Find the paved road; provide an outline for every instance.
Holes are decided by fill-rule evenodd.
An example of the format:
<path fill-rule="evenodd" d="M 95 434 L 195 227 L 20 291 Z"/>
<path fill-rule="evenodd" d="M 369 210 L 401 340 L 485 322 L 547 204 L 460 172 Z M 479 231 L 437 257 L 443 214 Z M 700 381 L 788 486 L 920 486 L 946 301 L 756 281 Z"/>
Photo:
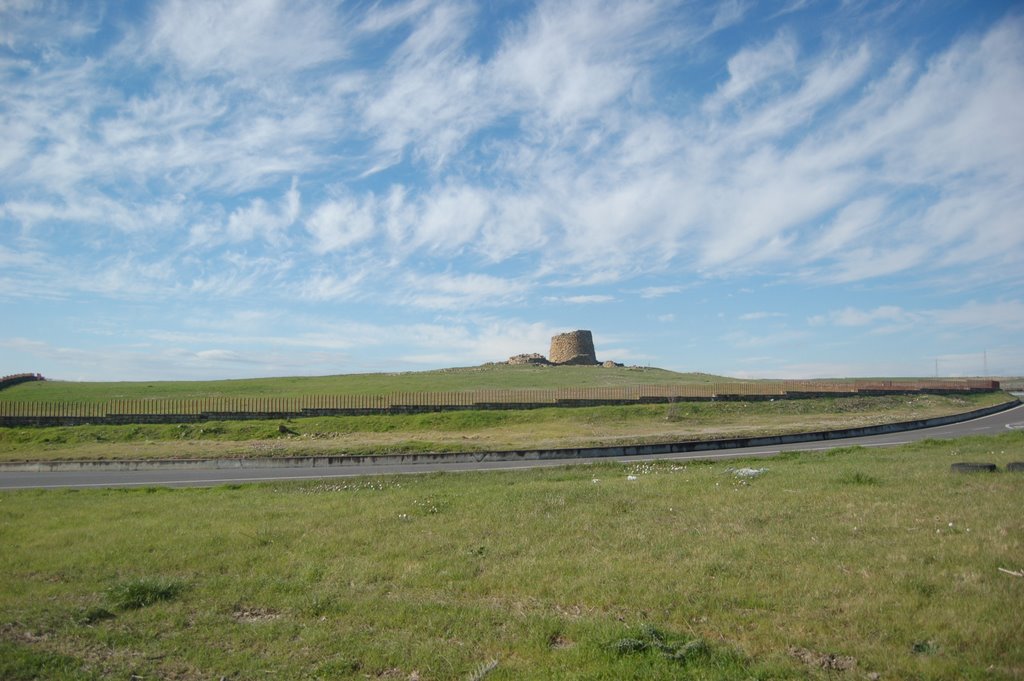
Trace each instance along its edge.
<path fill-rule="evenodd" d="M 433 463 L 304 468 L 213 469 L 194 469 L 134 471 L 14 472 L 0 472 L 0 490 L 36 488 L 76 488 L 154 486 L 206 486 L 252 482 L 338 478 L 355 476 L 423 473 L 439 471 L 458 472 L 473 470 L 503 470 L 589 463 L 612 460 L 606 457 L 590 459 L 446 464 Z M 871 447 L 893 446 L 928 438 L 948 439 L 972 435 L 987 435 L 1004 433 L 1011 429 L 1024 429 L 1024 404 L 1009 410 L 970 421 L 939 427 L 874 436 L 785 445 L 739 448 L 709 452 L 644 456 L 619 457 L 614 460 L 628 462 L 649 459 L 690 460 L 716 460 L 745 457 L 768 456 L 791 450 L 814 451 L 857 445 Z"/>

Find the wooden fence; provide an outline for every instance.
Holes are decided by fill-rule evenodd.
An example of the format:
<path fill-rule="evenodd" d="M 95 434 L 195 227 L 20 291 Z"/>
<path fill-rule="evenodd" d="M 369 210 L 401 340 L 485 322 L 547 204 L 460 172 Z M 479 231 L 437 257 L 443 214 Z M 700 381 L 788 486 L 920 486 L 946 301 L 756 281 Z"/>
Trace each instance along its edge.
<path fill-rule="evenodd" d="M 0 401 L 0 418 L 60 418 L 100 420 L 122 416 L 192 416 L 243 415 L 275 417 L 279 415 L 344 413 L 380 413 L 410 411 L 441 411 L 449 409 L 538 407 L 547 405 L 618 404 L 717 399 L 768 398 L 777 397 L 781 399 L 810 395 L 849 395 L 893 392 L 971 392 L 999 390 L 999 382 L 983 380 L 859 381 L 771 381 L 668 385 L 641 385 L 617 387 L 574 387 L 550 389 L 485 389 L 445 392 L 403 392 L 375 395 L 313 395 L 298 397 L 212 397 L 188 399 L 127 399 L 98 402 L 62 402 Z"/>

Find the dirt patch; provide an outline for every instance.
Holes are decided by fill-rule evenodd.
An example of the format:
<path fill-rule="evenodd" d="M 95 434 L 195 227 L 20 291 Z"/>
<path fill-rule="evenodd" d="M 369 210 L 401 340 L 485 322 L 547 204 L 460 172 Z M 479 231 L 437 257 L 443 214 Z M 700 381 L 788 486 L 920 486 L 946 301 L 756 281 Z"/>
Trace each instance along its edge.
<path fill-rule="evenodd" d="M 232 616 L 236 621 L 250 623 L 263 622 L 275 620 L 279 618 L 280 614 L 274 611 L 260 608 L 243 608 L 235 611 Z"/>
<path fill-rule="evenodd" d="M 48 641 L 50 637 L 49 633 L 33 631 L 15 622 L 0 624 L 0 639 L 18 643 L 33 644 Z"/>
<path fill-rule="evenodd" d="M 400 679 L 404 681 L 420 681 L 421 679 L 419 672 L 416 669 L 407 675 L 404 671 L 399 668 L 389 668 L 377 674 L 375 678 L 382 679 Z"/>
<path fill-rule="evenodd" d="M 557 634 L 549 638 L 549 647 L 552 649 L 565 649 L 573 647 L 575 643 L 561 634 Z"/>
<path fill-rule="evenodd" d="M 803 648 L 792 646 L 787 651 L 790 656 L 800 661 L 809 666 L 825 670 L 834 671 L 847 671 L 853 669 L 857 666 L 857 660 L 849 656 L 843 656 L 830 653 L 819 653 Z"/>
<path fill-rule="evenodd" d="M 567 605 L 555 604 L 553 607 L 554 612 L 560 616 L 569 619 L 579 619 L 583 617 L 589 617 L 598 614 L 595 608 L 584 606 L 577 604 Z"/>

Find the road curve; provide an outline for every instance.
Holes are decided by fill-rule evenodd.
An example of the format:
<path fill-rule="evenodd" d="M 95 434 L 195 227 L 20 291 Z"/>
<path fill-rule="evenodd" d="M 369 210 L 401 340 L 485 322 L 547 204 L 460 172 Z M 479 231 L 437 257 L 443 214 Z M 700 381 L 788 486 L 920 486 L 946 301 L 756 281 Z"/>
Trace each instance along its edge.
<path fill-rule="evenodd" d="M 586 464 L 613 460 L 623 462 L 647 460 L 718 460 L 747 457 L 765 457 L 787 451 L 820 451 L 849 446 L 882 447 L 904 444 L 924 439 L 949 439 L 974 435 L 993 435 L 1007 432 L 1012 429 L 1024 430 L 1024 404 L 1005 411 L 960 423 L 888 434 L 781 445 L 746 447 L 707 452 L 616 457 L 580 458 L 569 460 L 542 460 L 483 462 L 395 464 L 329 466 L 312 468 L 184 469 L 109 471 L 97 470 L 46 472 L 0 472 L 0 490 L 44 488 L 92 488 L 152 486 L 183 487 L 279 481 L 340 478 L 357 476 L 517 469 Z"/>

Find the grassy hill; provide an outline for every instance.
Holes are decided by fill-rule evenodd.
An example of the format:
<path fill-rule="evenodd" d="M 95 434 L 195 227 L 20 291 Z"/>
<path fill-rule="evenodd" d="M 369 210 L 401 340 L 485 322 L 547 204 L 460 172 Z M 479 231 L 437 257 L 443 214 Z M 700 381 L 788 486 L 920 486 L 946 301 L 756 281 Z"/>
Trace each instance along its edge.
<path fill-rule="evenodd" d="M 731 382 L 736 379 L 699 373 L 680 373 L 654 368 L 611 368 L 580 366 L 547 367 L 541 366 L 497 364 L 419 372 L 356 374 L 316 377 L 292 377 L 207 381 L 93 382 L 46 381 L 26 383 L 0 391 L 0 401 L 53 402 L 101 402 L 113 399 L 188 399 L 230 397 L 299 397 L 309 395 L 369 395 L 399 392 L 464 391 L 483 389 L 539 389 L 569 387 L 607 387 Z"/>

